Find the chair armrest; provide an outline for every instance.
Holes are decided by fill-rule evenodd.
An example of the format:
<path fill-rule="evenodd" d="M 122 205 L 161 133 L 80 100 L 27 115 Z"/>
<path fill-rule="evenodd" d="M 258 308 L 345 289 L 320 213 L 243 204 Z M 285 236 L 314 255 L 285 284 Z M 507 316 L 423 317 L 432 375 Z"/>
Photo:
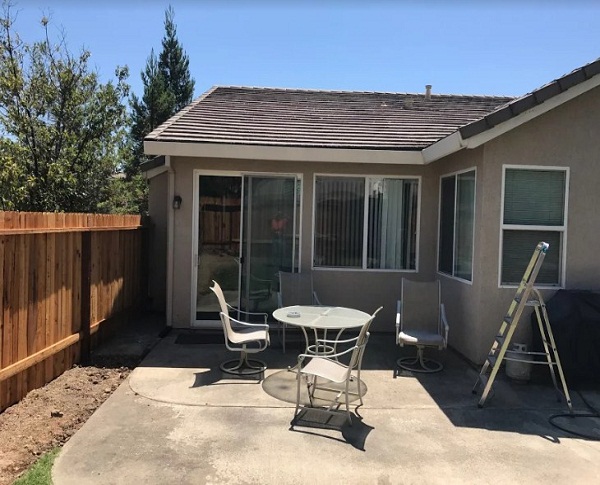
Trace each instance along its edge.
<path fill-rule="evenodd" d="M 444 336 L 444 342 L 447 344 L 448 339 L 449 327 L 446 316 L 445 307 L 443 303 L 440 306 L 440 314 L 442 327 L 442 331 Z"/>
<path fill-rule="evenodd" d="M 234 312 L 238 312 L 244 314 L 244 315 L 255 316 L 262 316 L 266 325 L 269 314 L 262 312 L 250 312 L 239 309 L 232 306 L 228 303 L 226 303 L 227 307 Z"/>
<path fill-rule="evenodd" d="M 237 324 L 242 326 L 259 328 L 264 329 L 268 331 L 269 330 L 269 326 L 268 324 L 256 323 L 245 322 L 234 318 L 230 316 L 228 316 L 229 319 Z M 223 312 L 219 312 L 221 316 L 224 316 Z"/>

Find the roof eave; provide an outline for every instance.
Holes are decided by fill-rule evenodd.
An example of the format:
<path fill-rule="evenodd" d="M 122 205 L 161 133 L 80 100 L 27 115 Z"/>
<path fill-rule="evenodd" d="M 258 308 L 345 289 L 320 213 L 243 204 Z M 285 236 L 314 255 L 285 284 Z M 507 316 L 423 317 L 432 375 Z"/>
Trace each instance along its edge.
<path fill-rule="evenodd" d="M 600 75 L 595 76 L 560 93 L 555 95 L 525 111 L 520 114 L 507 119 L 486 130 L 472 136 L 464 138 L 464 145 L 468 148 L 475 148 L 517 127 L 544 114 L 549 111 L 599 86 L 600 86 Z"/>
<path fill-rule="evenodd" d="M 600 86 L 600 74 L 595 76 L 550 97 L 539 104 L 528 103 L 527 96 L 517 101 L 522 106 L 532 106 L 517 115 L 509 116 L 504 110 L 510 110 L 509 105 L 494 113 L 492 118 L 486 121 L 486 117 L 464 126 L 452 134 L 434 143 L 423 150 L 423 156 L 425 163 L 430 163 L 465 148 L 471 149 L 476 148 L 567 102 L 586 92 Z"/>
<path fill-rule="evenodd" d="M 227 159 L 278 161 L 351 163 L 424 165 L 424 161 L 421 150 L 381 150 L 350 148 L 331 148 L 249 145 L 235 144 L 171 142 L 144 140 L 144 150 L 146 154 L 185 157 L 197 157 Z"/>

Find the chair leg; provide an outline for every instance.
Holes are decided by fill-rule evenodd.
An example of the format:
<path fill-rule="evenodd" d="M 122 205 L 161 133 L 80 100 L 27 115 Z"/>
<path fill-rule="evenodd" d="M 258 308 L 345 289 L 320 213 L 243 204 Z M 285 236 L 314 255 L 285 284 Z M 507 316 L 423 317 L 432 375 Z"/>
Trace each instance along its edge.
<path fill-rule="evenodd" d="M 297 376 L 296 375 L 297 385 L 296 406 L 294 416 L 294 420 L 298 417 L 300 405 L 300 389 L 302 377 L 302 374 L 298 371 Z"/>
<path fill-rule="evenodd" d="M 352 426 L 352 422 L 349 404 L 349 379 L 347 379 L 346 382 L 345 397 L 345 401 L 347 417 L 349 425 Z M 360 391 L 358 391 L 359 393 L 359 397 L 360 395 Z M 362 398 L 361 401 L 362 403 Z"/>
<path fill-rule="evenodd" d="M 442 370 L 443 366 L 440 362 L 430 359 L 424 357 L 424 347 L 417 346 L 417 355 L 414 357 L 405 357 L 397 360 L 397 365 L 403 369 L 413 372 L 422 373 L 434 373 Z"/>
<path fill-rule="evenodd" d="M 351 375 L 350 378 L 351 381 L 356 380 L 357 388 L 357 394 L 359 398 L 359 401 L 361 406 L 364 404 L 362 398 L 362 392 L 360 376 L 361 374 L 361 367 L 360 364 L 357 368 L 357 372 L 356 376 Z"/>
<path fill-rule="evenodd" d="M 312 382 L 311 384 L 310 379 L 307 375 L 306 377 L 307 381 L 307 389 L 309 401 L 311 406 L 314 406 L 314 394 L 316 389 L 317 383 L 317 376 L 312 376 Z"/>
<path fill-rule="evenodd" d="M 255 359 L 249 359 L 247 352 L 241 350 L 239 359 L 234 359 L 224 362 L 220 366 L 220 368 L 223 372 L 241 376 L 258 374 L 264 371 L 267 367 L 265 362 Z"/>

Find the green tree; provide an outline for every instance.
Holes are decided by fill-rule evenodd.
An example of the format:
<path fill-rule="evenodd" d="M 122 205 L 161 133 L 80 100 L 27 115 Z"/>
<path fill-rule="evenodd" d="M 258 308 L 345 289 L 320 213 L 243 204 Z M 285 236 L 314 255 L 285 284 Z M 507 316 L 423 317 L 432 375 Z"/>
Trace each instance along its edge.
<path fill-rule="evenodd" d="M 168 82 L 161 70 L 153 49 L 140 76 L 144 87 L 144 92 L 140 100 L 134 93 L 131 97 L 132 120 L 131 125 L 131 137 L 133 153 L 133 157 L 125 168 L 128 179 L 139 173 L 139 163 L 144 160 L 143 140 L 145 136 L 169 118 L 174 112 L 175 96 L 168 88 Z"/>
<path fill-rule="evenodd" d="M 5 3 L 0 21 L 0 130 L 2 163 L 0 169 L 0 200 L 5 208 L 35 211 L 75 211 L 96 212 L 108 196 L 111 178 L 120 162 L 120 152 L 126 138 L 127 114 L 124 102 L 128 95 L 127 67 L 117 67 L 115 74 L 115 82 L 101 83 L 97 73 L 88 67 L 89 51 L 83 50 L 77 55 L 70 53 L 63 35 L 56 42 L 50 39 L 47 19 L 43 18 L 44 39 L 30 44 L 23 41 L 14 28 L 15 18 L 12 14 L 10 4 Z"/>
<path fill-rule="evenodd" d="M 165 19 L 164 24 L 165 30 L 165 34 L 162 40 L 162 50 L 159 57 L 159 68 L 167 84 L 168 89 L 174 96 L 173 114 L 181 110 L 191 102 L 193 98 L 195 81 L 191 78 L 189 70 L 189 59 L 177 37 L 176 26 L 174 22 L 174 9 L 170 5 L 165 13 Z"/>
<path fill-rule="evenodd" d="M 131 98 L 131 135 L 133 152 L 124 169 L 129 180 L 139 174 L 139 165 L 146 159 L 143 153 L 143 139 L 153 130 L 192 101 L 195 81 L 190 77 L 189 66 L 189 59 L 177 37 L 176 26 L 174 22 L 174 10 L 170 5 L 165 12 L 165 18 L 164 22 L 165 32 L 162 42 L 162 50 L 157 58 L 152 50 L 147 60 L 145 68 L 141 73 L 144 90 L 141 100 L 134 93 Z"/>

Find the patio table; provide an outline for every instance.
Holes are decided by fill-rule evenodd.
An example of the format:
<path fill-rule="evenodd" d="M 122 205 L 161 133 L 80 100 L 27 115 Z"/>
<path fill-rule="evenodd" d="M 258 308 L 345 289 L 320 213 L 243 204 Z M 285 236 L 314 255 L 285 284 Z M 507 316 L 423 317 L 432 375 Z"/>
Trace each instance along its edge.
<path fill-rule="evenodd" d="M 273 316 L 276 320 L 285 324 L 296 326 L 300 328 L 304 334 L 306 345 L 305 353 L 314 354 L 322 354 L 333 353 L 334 348 L 330 346 L 317 345 L 317 339 L 321 338 L 326 339 L 328 331 L 337 331 L 336 341 L 344 330 L 361 327 L 370 319 L 370 315 L 359 310 L 344 307 L 322 306 L 296 305 L 277 309 L 273 312 Z M 314 343 L 311 343 L 308 330 L 312 330 L 312 334 L 314 338 Z"/>

